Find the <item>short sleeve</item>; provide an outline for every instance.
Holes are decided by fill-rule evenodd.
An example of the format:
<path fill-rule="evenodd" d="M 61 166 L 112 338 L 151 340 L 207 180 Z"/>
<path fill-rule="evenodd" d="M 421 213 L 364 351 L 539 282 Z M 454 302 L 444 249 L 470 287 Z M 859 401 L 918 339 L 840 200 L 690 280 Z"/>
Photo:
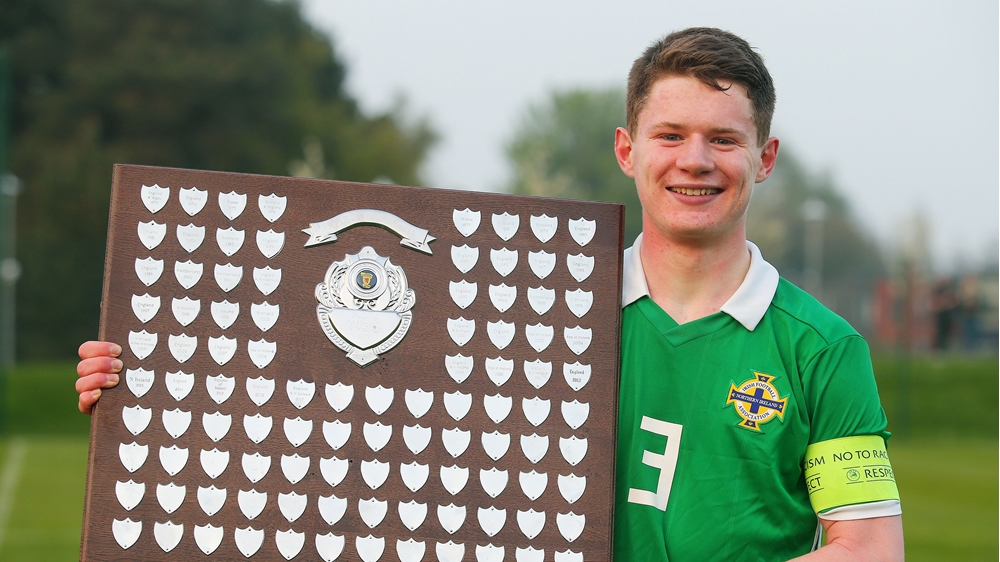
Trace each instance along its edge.
<path fill-rule="evenodd" d="M 803 374 L 803 385 L 810 414 L 810 444 L 839 438 L 863 435 L 878 435 L 888 440 L 887 420 L 879 398 L 868 345 L 860 336 L 854 335 L 843 338 L 826 346 L 810 359 Z"/>

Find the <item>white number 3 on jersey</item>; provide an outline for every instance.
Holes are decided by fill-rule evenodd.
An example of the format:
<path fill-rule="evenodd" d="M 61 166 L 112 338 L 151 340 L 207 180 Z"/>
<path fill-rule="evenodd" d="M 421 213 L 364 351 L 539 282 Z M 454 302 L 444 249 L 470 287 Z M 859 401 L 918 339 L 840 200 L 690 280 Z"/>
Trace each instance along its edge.
<path fill-rule="evenodd" d="M 678 424 L 663 421 L 643 416 L 640 427 L 643 430 L 667 437 L 666 445 L 663 454 L 655 453 L 648 450 L 643 451 L 643 464 L 660 470 L 655 492 L 633 488 L 629 488 L 628 502 L 655 507 L 662 511 L 666 510 L 679 453 L 679 447 L 683 426 Z"/>

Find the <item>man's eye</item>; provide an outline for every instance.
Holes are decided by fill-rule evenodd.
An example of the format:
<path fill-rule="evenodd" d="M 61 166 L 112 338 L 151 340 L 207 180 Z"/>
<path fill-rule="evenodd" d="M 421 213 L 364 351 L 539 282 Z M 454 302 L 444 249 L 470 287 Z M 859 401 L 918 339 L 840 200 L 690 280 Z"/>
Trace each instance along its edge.
<path fill-rule="evenodd" d="M 730 145 L 735 144 L 731 139 L 725 138 L 719 138 L 714 141 L 717 144 L 726 145 Z"/>
<path fill-rule="evenodd" d="M 673 134 L 663 134 L 665 135 L 661 135 L 661 139 L 668 141 L 679 141 L 681 137 L 679 136 L 681 135 Z"/>

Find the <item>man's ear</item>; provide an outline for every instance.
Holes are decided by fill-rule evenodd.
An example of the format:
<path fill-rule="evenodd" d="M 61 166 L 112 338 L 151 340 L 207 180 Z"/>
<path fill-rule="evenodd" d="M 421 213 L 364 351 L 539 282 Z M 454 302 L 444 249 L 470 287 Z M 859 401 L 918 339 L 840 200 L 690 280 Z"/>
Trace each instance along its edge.
<path fill-rule="evenodd" d="M 766 141 L 761 153 L 761 164 L 756 174 L 755 182 L 760 183 L 764 181 L 769 177 L 773 170 L 775 165 L 779 147 L 779 139 L 776 137 L 771 137 Z"/>
<path fill-rule="evenodd" d="M 629 177 L 634 178 L 632 159 L 632 142 L 628 132 L 625 128 L 617 127 L 615 134 L 615 152 L 618 163 L 622 171 Z"/>

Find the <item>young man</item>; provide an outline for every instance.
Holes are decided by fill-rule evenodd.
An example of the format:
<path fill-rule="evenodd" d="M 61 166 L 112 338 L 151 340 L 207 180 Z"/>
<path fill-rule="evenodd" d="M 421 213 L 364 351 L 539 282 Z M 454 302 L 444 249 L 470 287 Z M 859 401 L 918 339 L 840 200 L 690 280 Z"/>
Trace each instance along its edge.
<path fill-rule="evenodd" d="M 759 56 L 742 39 L 721 30 L 694 28 L 672 34 L 652 46 L 633 64 L 628 87 L 627 127 L 616 130 L 615 151 L 622 170 L 635 179 L 643 210 L 643 233 L 626 253 L 623 298 L 622 369 L 619 424 L 615 559 L 631 561 L 783 560 L 802 555 L 802 560 L 903 560 L 900 506 L 884 449 L 886 420 L 879 403 L 866 344 L 853 329 L 806 294 L 781 279 L 745 236 L 746 212 L 754 184 L 765 180 L 773 169 L 779 142 L 768 134 L 775 97 L 771 79 Z M 92 341 L 80 347 L 80 410 L 88 413 L 103 389 L 117 384 L 120 346 Z M 817 513 L 828 543 L 819 549 Z M 867 459 L 834 466 L 848 456 Z"/>
<path fill-rule="evenodd" d="M 768 134 L 776 95 L 764 63 L 745 41 L 721 30 L 698 28 L 673 33 L 651 47 L 633 64 L 628 84 L 627 127 L 616 130 L 615 151 L 622 170 L 635 180 L 643 211 L 643 232 L 625 256 L 615 549 L 616 560 L 783 560 L 802 555 L 802 560 L 903 560 L 900 508 L 884 447 L 886 419 L 878 399 L 867 345 L 849 325 L 802 291 L 783 280 L 745 237 L 746 213 L 754 184 L 764 181 L 774 168 L 779 142 Z M 828 543 L 814 552 L 820 542 L 816 513 Z M 834 464 L 864 454 L 869 460 Z"/>

